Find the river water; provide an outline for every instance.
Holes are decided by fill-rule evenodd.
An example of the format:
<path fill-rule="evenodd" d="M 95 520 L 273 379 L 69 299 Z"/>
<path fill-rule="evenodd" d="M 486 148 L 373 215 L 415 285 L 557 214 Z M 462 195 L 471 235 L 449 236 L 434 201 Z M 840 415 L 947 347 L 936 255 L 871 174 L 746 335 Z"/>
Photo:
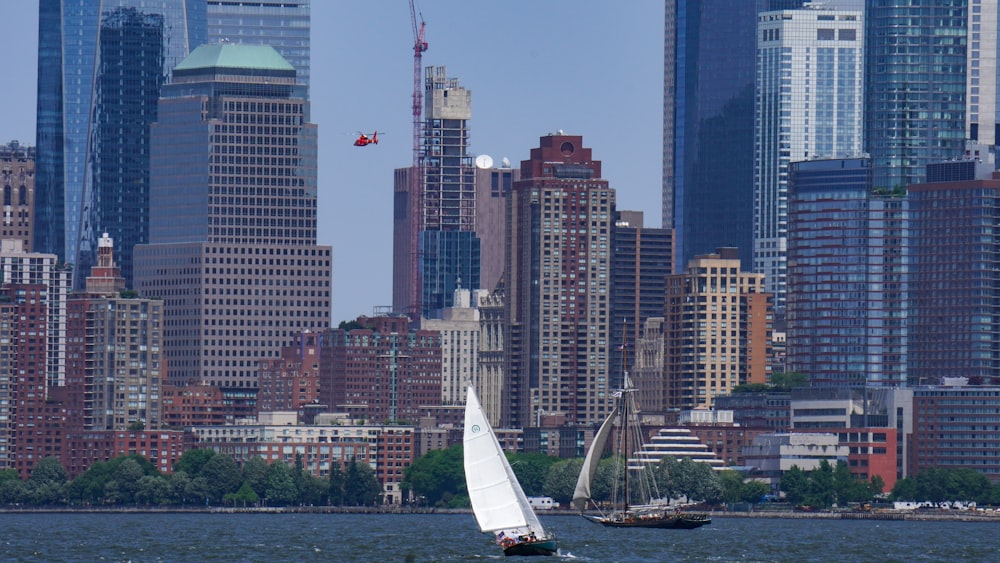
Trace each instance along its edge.
<path fill-rule="evenodd" d="M 379 562 L 444 562 L 504 560 L 502 553 L 489 536 L 479 533 L 472 514 L 218 514 L 196 513 L 0 513 L 0 560 L 52 562 Z M 693 530 L 609 529 L 572 515 L 542 515 L 542 522 L 560 539 L 560 556 L 545 561 L 642 562 L 700 561 L 786 562 L 827 561 L 837 562 L 1000 561 L 1000 524 L 968 522 L 861 521 L 851 520 L 716 518 L 712 524 Z"/>

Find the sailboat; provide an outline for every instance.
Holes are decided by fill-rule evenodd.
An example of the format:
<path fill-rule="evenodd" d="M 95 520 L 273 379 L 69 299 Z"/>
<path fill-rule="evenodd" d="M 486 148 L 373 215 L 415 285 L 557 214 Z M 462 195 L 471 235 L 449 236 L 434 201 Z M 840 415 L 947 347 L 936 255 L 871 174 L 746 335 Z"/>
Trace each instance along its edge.
<path fill-rule="evenodd" d="M 600 515 L 583 515 L 586 519 L 610 527 L 627 527 L 693 529 L 712 522 L 707 514 L 681 512 L 656 499 L 660 498 L 651 466 L 629 459 L 630 443 L 634 449 L 643 443 L 640 427 L 634 389 L 626 372 L 624 388 L 614 394 L 617 399 L 616 405 L 600 427 L 585 458 L 574 493 L 573 505 L 582 510 L 591 499 L 591 487 L 608 439 L 616 427 L 616 417 L 620 422 L 615 444 L 618 448 L 613 490 L 610 511 L 606 513 L 597 505 Z"/>
<path fill-rule="evenodd" d="M 505 555 L 555 555 L 559 548 L 555 538 L 546 532 L 523 491 L 485 415 L 474 389 L 470 385 L 466 405 L 464 435 L 464 466 L 468 492 L 474 514 L 481 532 L 494 534 Z"/>

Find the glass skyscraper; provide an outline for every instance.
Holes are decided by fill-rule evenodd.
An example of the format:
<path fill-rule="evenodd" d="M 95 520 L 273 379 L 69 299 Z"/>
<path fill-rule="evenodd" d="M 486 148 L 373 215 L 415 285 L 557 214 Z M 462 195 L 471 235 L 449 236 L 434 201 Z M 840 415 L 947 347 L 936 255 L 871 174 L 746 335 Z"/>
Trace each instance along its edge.
<path fill-rule="evenodd" d="M 300 84 L 308 85 L 310 80 L 310 0 L 243 0 L 236 2 L 229 0 L 207 0 L 208 40 L 209 44 L 228 43 L 254 45 L 270 45 L 295 67 L 297 79 Z"/>
<path fill-rule="evenodd" d="M 758 15 L 755 113 L 754 174 L 754 271 L 765 274 L 765 290 L 773 294 L 778 318 L 784 315 L 787 281 L 788 189 L 790 163 L 807 159 L 858 156 L 862 150 L 863 60 L 863 11 L 834 9 L 824 4 L 820 9 L 809 8 L 763 12 Z"/>
<path fill-rule="evenodd" d="M 865 142 L 873 163 L 875 187 L 890 188 L 923 182 L 927 163 L 963 156 L 966 131 L 966 86 L 968 0 L 866 0 L 866 73 Z"/>
<path fill-rule="evenodd" d="M 38 61 L 36 217 L 34 237 L 35 251 L 54 253 L 64 261 L 76 264 L 74 285 L 80 287 L 96 256 L 96 241 L 105 232 L 120 244 L 118 255 L 124 276 L 131 282 L 132 246 L 148 241 L 149 127 L 155 120 L 160 87 L 169 80 L 171 69 L 206 38 L 205 1 L 197 0 L 39 0 L 39 56 Z"/>
<path fill-rule="evenodd" d="M 743 268 L 748 269 L 752 266 L 753 219 L 751 210 L 753 206 L 754 83 L 755 79 L 756 15 L 758 11 L 796 8 L 803 4 L 799 0 L 666 0 L 665 21 L 664 95 L 663 226 L 676 229 L 675 271 L 680 271 L 696 255 L 714 252 L 718 247 L 738 247 Z"/>

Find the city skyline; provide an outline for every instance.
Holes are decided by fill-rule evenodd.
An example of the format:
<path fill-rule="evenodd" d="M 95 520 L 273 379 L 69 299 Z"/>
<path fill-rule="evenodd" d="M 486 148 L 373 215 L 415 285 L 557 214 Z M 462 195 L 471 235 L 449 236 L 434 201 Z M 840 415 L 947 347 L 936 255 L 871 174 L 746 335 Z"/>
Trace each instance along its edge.
<path fill-rule="evenodd" d="M 583 136 L 604 161 L 605 177 L 619 193 L 619 208 L 645 211 L 647 226 L 660 225 L 663 28 L 663 4 L 659 2 L 608 4 L 599 1 L 534 3 L 526 0 L 475 6 L 456 0 L 427 0 L 418 6 L 426 23 L 429 49 L 423 56 L 424 66 L 444 66 L 475 94 L 470 130 L 470 151 L 519 164 L 541 136 L 559 129 Z M 406 2 L 391 6 L 314 1 L 312 8 L 312 121 L 320 126 L 319 155 L 319 243 L 333 245 L 333 323 L 371 314 L 373 307 L 392 303 L 392 171 L 411 163 L 412 34 Z M 11 65 L 28 71 L 0 95 L 7 114 L 3 134 L 26 145 L 34 145 L 38 3 L 32 0 L 4 7 L 15 28 L 0 39 L 0 45 L 27 58 Z M 359 129 L 369 132 L 379 129 L 380 145 L 360 148 L 351 145 Z"/>

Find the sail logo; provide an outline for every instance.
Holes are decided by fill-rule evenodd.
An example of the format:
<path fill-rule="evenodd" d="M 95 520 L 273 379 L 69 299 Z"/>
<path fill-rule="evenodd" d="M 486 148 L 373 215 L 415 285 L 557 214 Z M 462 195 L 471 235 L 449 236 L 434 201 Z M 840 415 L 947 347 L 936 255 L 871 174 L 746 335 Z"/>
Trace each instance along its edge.
<path fill-rule="evenodd" d="M 473 424 L 471 428 L 472 433 L 476 433 L 480 432 L 481 428 L 478 424 Z"/>

